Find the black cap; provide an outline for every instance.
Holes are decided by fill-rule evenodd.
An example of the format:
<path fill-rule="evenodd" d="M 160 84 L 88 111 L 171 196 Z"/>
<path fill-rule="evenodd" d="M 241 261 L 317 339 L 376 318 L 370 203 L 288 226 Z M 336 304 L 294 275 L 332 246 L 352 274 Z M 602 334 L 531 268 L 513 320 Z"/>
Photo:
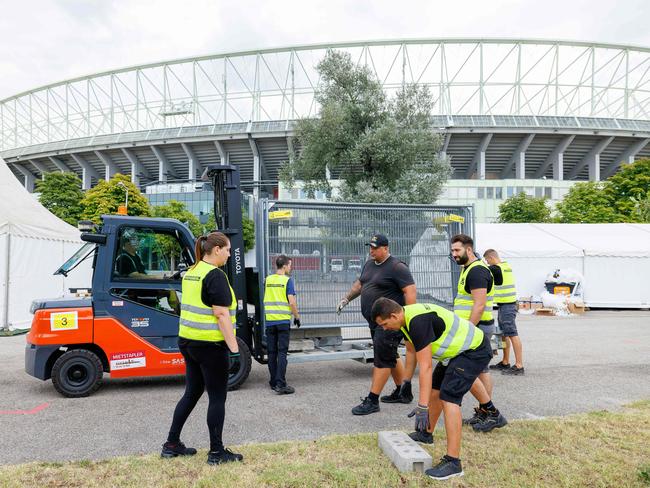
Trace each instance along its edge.
<path fill-rule="evenodd" d="M 388 246 L 389 244 L 387 237 L 382 234 L 374 234 L 370 239 L 365 245 L 368 246 L 372 246 L 370 247 L 376 248 L 384 246 Z"/>

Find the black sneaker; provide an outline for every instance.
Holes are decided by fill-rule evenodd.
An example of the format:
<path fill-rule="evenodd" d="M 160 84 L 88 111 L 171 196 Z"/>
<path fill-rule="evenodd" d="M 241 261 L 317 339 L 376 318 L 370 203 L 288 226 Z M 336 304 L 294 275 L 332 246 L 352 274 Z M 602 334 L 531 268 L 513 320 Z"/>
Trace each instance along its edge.
<path fill-rule="evenodd" d="M 511 368 L 510 364 L 504 364 L 502 361 L 498 362 L 498 363 L 490 365 L 489 368 L 491 370 L 508 370 Z"/>
<path fill-rule="evenodd" d="M 282 395 L 293 394 L 295 391 L 295 389 L 288 385 L 284 385 L 286 386 L 277 386 L 273 389 L 277 394 Z"/>
<path fill-rule="evenodd" d="M 367 398 L 362 398 L 362 403 L 352 409 L 352 415 L 366 415 L 380 411 L 379 403 L 373 403 L 369 397 L 365 397 Z"/>
<path fill-rule="evenodd" d="M 487 411 L 480 409 L 479 407 L 475 407 L 473 416 L 469 418 L 463 419 L 462 424 L 465 425 L 473 425 L 479 422 L 487 415 Z"/>
<path fill-rule="evenodd" d="M 433 444 L 433 434 L 428 432 L 416 431 L 408 434 L 411 439 L 419 443 L 426 444 Z"/>
<path fill-rule="evenodd" d="M 400 402 L 406 404 L 411 403 L 413 400 L 412 387 L 411 382 L 403 382 L 403 383 L 400 390 Z"/>
<path fill-rule="evenodd" d="M 221 464 L 229 462 L 239 462 L 243 460 L 243 455 L 232 452 L 229 448 L 225 448 L 221 451 L 211 451 L 208 453 L 207 464 L 212 465 Z"/>
<path fill-rule="evenodd" d="M 460 460 L 452 460 L 446 455 L 441 458 L 440 463 L 432 468 L 425 471 L 425 474 L 431 478 L 438 480 L 445 480 L 453 477 L 462 476 L 464 473 L 462 469 L 462 465 Z"/>
<path fill-rule="evenodd" d="M 401 401 L 400 396 L 401 386 L 399 386 L 395 388 L 395 390 L 389 395 L 385 395 L 380 398 L 381 402 L 386 403 L 398 403 Z"/>
<path fill-rule="evenodd" d="M 162 447 L 161 456 L 163 458 L 170 458 L 180 456 L 188 456 L 195 455 L 198 451 L 195 449 L 186 447 L 182 442 L 174 443 L 169 442 L 165 442 Z"/>
<path fill-rule="evenodd" d="M 493 412 L 489 412 L 478 422 L 472 425 L 472 427 L 475 431 L 484 432 L 489 432 L 496 428 L 500 428 L 504 426 L 508 423 L 504 416 L 498 411 Z"/>
<path fill-rule="evenodd" d="M 507 375 L 524 375 L 524 367 L 519 368 L 519 367 L 514 366 L 510 368 L 501 372 L 502 374 Z"/>

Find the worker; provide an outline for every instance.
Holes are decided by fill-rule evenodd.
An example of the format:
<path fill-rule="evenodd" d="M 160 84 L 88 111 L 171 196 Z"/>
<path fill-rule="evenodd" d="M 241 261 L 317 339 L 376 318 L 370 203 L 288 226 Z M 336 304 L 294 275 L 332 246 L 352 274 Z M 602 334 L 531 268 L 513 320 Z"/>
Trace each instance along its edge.
<path fill-rule="evenodd" d="M 419 371 L 419 397 L 417 407 L 408 415 L 415 418 L 415 432 L 409 435 L 416 441 L 428 444 L 433 444 L 433 432 L 441 413 L 444 413 L 444 422 L 447 440 L 447 452 L 436 466 L 424 472 L 430 477 L 439 480 L 463 475 L 460 456 L 462 425 L 461 408 L 462 398 L 473 386 L 474 382 L 489 363 L 492 356 L 492 351 L 489 339 L 482 331 L 467 320 L 437 305 L 421 303 L 403 306 L 387 298 L 379 298 L 373 305 L 371 315 L 378 325 L 389 331 L 401 331 L 405 338 L 407 347 L 416 354 Z M 482 408 L 498 421 L 490 428 L 505 426 L 507 422 L 492 402 L 486 390 L 479 380 L 476 392 Z M 478 431 L 488 430 L 487 424 L 473 427 Z M 433 358 L 439 361 L 434 369 L 432 365 Z"/>
<path fill-rule="evenodd" d="M 116 271 L 121 277 L 144 278 L 148 278 L 144 265 L 140 257 L 137 253 L 138 248 L 140 245 L 140 240 L 134 228 L 127 228 L 122 232 L 121 241 L 122 243 L 119 254 L 116 260 Z"/>
<path fill-rule="evenodd" d="M 285 255 L 281 255 L 276 258 L 276 273 L 267 276 L 265 281 L 264 304 L 268 358 L 268 367 L 270 375 L 269 383 L 272 390 L 279 394 L 293 394 L 296 390 L 286 383 L 287 356 L 290 339 L 290 324 L 292 313 L 294 318 L 293 323 L 298 329 L 301 324 L 300 317 L 297 306 L 295 286 L 291 276 L 292 260 Z"/>
<path fill-rule="evenodd" d="M 501 370 L 502 374 L 509 375 L 524 375 L 522 344 L 516 327 L 517 303 L 517 297 L 514 274 L 511 267 L 506 261 L 502 261 L 497 251 L 493 249 L 487 249 L 483 255 L 494 277 L 495 289 L 494 301 L 498 308 L 498 323 L 506 342 L 506 346 L 503 351 L 503 359 L 489 368 L 493 370 Z M 510 349 L 514 350 L 515 362 L 514 366 L 510 366 L 509 357 Z"/>
<path fill-rule="evenodd" d="M 469 236 L 464 234 L 457 234 L 451 238 L 451 254 L 456 263 L 462 266 L 457 288 L 457 294 L 454 301 L 454 313 L 467 320 L 482 330 L 489 340 L 496 331 L 492 311 L 493 307 L 494 285 L 493 277 L 487 265 L 475 256 L 473 239 Z M 478 380 L 482 383 L 491 398 L 493 393 L 493 384 L 487 364 L 485 370 L 479 375 Z M 473 425 L 487 419 L 486 413 L 479 407 L 474 408 L 474 415 L 470 418 L 463 421 L 467 424 Z M 476 397 L 474 388 L 471 393 Z"/>
<path fill-rule="evenodd" d="M 382 396 L 381 401 L 385 403 L 410 403 L 413 399 L 410 379 L 415 368 L 415 359 L 408 363 L 406 370 L 398 353 L 399 344 L 402 339 L 402 333 L 381 329 L 371 317 L 372 305 L 378 297 L 388 297 L 401 305 L 416 303 L 416 285 L 407 265 L 390 254 L 389 243 L 385 235 L 375 233 L 366 244 L 369 248 L 370 259 L 365 262 L 360 275 L 346 295 L 341 299 L 337 307 L 337 313 L 341 313 L 344 307 L 357 297 L 361 296 L 361 313 L 368 322 L 373 345 L 374 358 L 371 388 L 367 396 L 362 399 L 362 403 L 352 409 L 352 415 L 366 415 L 380 411 L 379 397 L 391 374 L 395 384 L 395 390 L 389 395 Z"/>
<path fill-rule="evenodd" d="M 161 456 L 167 458 L 196 454 L 196 449 L 186 447 L 180 440 L 181 431 L 188 417 L 206 389 L 209 400 L 208 404 L 207 421 L 210 439 L 210 450 L 206 461 L 211 465 L 243 460 L 243 456 L 224 447 L 222 440 L 230 363 L 228 354 L 239 355 L 238 343 L 235 335 L 237 300 L 226 274 L 220 269 L 227 261 L 230 255 L 230 240 L 221 232 L 212 232 L 197 239 L 195 247 L 196 262 L 186 273 L 182 281 L 182 297 L 178 344 L 186 365 L 186 385 L 184 394 L 176 406 L 167 441 L 163 446 Z"/>

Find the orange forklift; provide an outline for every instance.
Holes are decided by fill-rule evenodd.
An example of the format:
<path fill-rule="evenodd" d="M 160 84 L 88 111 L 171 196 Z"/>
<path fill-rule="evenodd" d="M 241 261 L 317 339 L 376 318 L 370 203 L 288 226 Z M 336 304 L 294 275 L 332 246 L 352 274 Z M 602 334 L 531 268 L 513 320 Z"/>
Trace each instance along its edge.
<path fill-rule="evenodd" d="M 177 344 L 182 272 L 194 263 L 194 237 L 186 225 L 174 219 L 133 217 L 105 214 L 99 227 L 91 225 L 82 230 L 81 239 L 86 243 L 54 273 L 65 276 L 86 259 L 92 259 L 93 276 L 90 296 L 35 300 L 32 304 L 33 323 L 26 340 L 25 367 L 27 373 L 42 380 L 51 379 L 56 390 L 67 398 L 88 396 L 100 387 L 104 372 L 112 378 L 143 377 L 185 374 L 185 365 Z M 258 281 L 253 270 L 245 268 L 239 173 L 238 167 L 225 165 L 209 165 L 202 178 L 211 183 L 214 190 L 214 210 L 218 229 L 228 235 L 231 241 L 231 257 L 224 267 L 238 300 L 237 317 L 237 333 L 240 355 L 230 359 L 229 389 L 236 389 L 244 383 L 250 372 L 253 357 L 260 362 L 265 361 L 261 335 Z M 248 302 L 255 306 L 255 314 L 248 316 Z"/>

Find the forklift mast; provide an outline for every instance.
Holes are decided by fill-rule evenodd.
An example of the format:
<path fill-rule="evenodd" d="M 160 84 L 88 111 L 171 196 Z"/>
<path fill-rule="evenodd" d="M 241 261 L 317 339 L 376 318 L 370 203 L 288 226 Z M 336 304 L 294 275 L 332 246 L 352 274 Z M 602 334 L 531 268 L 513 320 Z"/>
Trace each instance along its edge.
<path fill-rule="evenodd" d="M 217 230 L 229 237 L 231 244 L 231 255 L 225 266 L 225 270 L 238 302 L 236 318 L 238 335 L 250 346 L 252 339 L 252 330 L 248 320 L 247 303 L 246 271 L 244 259 L 245 250 L 244 246 L 242 225 L 242 205 L 239 170 L 237 166 L 227 165 L 209 165 L 203 174 L 203 179 L 211 181 L 214 191 L 214 212 Z"/>

